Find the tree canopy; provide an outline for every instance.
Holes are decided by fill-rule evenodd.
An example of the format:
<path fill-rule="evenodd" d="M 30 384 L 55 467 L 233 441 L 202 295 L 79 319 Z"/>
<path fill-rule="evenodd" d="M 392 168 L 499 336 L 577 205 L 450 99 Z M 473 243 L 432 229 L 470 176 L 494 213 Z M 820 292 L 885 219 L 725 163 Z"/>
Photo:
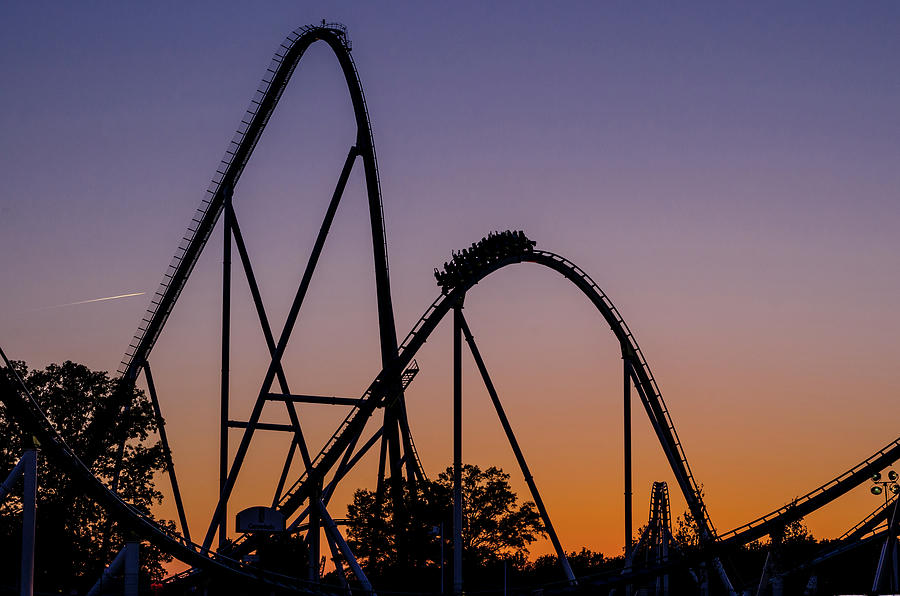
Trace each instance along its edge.
<path fill-rule="evenodd" d="M 95 475 L 109 485 L 112 481 L 118 458 L 118 445 L 123 436 L 126 442 L 120 465 L 118 492 L 123 499 L 148 515 L 152 506 L 161 502 L 163 495 L 155 486 L 154 477 L 164 466 L 162 445 L 150 437 L 157 427 L 152 405 L 143 392 L 102 372 L 68 361 L 60 365 L 52 364 L 43 370 L 29 370 L 23 361 L 12 363 L 40 407 L 75 453 L 82 453 L 91 441 L 99 441 L 99 456 L 90 468 Z M 105 565 L 124 543 L 124 538 L 97 504 L 85 498 L 46 460 L 39 461 L 36 543 L 36 588 L 40 591 L 84 591 L 96 581 Z M 18 578 L 21 525 L 21 489 L 14 489 L 0 507 L 0 537 L 11 556 L 0 558 L 0 572 L 7 578 Z M 0 403 L 0 477 L 5 478 L 21 456 L 23 448 L 30 445 L 30 441 Z M 118 391 L 126 391 L 133 406 L 117 419 L 117 424 L 98 437 L 87 437 L 87 428 L 102 407 Z M 163 565 L 172 558 L 146 543 L 141 550 L 142 573 L 153 579 L 163 577 Z M 11 375 L 4 368 L 0 374 Z M 171 522 L 160 522 L 171 527 Z"/>
<path fill-rule="evenodd" d="M 452 468 L 447 468 L 436 480 L 417 484 L 415 495 L 404 485 L 404 499 L 409 515 L 404 528 L 397 529 L 393 514 L 391 484 L 386 482 L 385 495 L 379 505 L 376 492 L 362 489 L 356 491 L 347 511 L 349 525 L 348 542 L 363 564 L 375 574 L 381 574 L 398 564 L 400 540 L 407 540 L 411 566 L 440 567 L 440 528 L 442 524 L 446 547 L 444 556 L 449 558 L 452 530 Z M 477 465 L 464 465 L 462 470 L 463 518 L 462 532 L 463 558 L 470 564 L 488 565 L 503 560 L 525 562 L 529 547 L 543 532 L 541 520 L 532 502 L 521 503 L 509 484 L 509 475 L 496 466 L 481 470 Z"/>

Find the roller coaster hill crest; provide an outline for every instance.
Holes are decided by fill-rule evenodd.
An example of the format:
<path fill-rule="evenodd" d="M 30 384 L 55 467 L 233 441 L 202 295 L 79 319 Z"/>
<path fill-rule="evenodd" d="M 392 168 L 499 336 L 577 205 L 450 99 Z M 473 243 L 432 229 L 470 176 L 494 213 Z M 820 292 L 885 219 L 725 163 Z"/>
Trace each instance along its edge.
<path fill-rule="evenodd" d="M 854 549 L 882 545 L 873 591 L 897 583 L 896 496 L 815 557 L 789 569 L 779 565 L 778 539 L 785 527 L 865 482 L 900 458 L 900 440 L 894 441 L 843 474 L 778 509 L 725 533 L 717 532 L 661 391 L 632 331 L 608 296 L 584 270 L 560 255 L 541 249 L 522 230 L 493 232 L 456 253 L 434 273 L 440 292 L 401 341 L 397 336 L 391 291 L 381 188 L 369 112 L 344 25 L 324 23 L 297 28 L 279 46 L 206 191 L 121 362 L 120 372 L 126 384 L 142 382 L 153 404 L 178 521 L 177 530 L 154 522 L 92 473 L 100 452 L 91 443 L 75 452 L 38 406 L 22 379 L 0 375 L 0 395 L 9 413 L 40 443 L 40 455 L 70 479 L 72 486 L 96 502 L 131 537 L 125 550 L 110 561 L 109 574 L 123 573 L 125 594 L 139 593 L 136 567 L 141 543 L 149 543 L 185 563 L 189 569 L 168 579 L 165 587 L 174 593 L 205 588 L 246 592 L 350 594 L 382 592 L 354 551 L 331 502 L 339 483 L 371 452 L 377 455 L 376 500 L 390 509 L 396 523 L 384 532 L 393 532 L 400 566 L 415 560 L 404 533 L 413 515 L 404 496 L 429 483 L 413 437 L 405 400 L 419 371 L 415 356 L 446 316 L 452 326 L 453 463 L 451 512 L 440 532 L 441 555 L 426 566 L 447 592 L 462 593 L 466 586 L 463 574 L 462 346 L 471 353 L 552 546 L 558 569 L 557 581 L 542 587 L 546 593 L 593 593 L 653 587 L 657 594 L 670 593 L 670 577 L 688 576 L 688 592 L 735 594 L 750 587 L 775 594 L 790 576 L 811 577 L 823 563 Z M 625 410 L 624 489 L 624 560 L 612 570 L 577 575 L 559 536 L 461 307 L 469 290 L 494 272 L 526 262 L 553 270 L 580 291 L 608 325 L 621 351 Z M 284 320 L 276 328 L 266 309 L 234 203 L 240 177 L 307 48 L 318 41 L 329 47 L 337 58 L 352 104 L 356 128 L 315 241 Z M 198 260 L 218 225 L 222 228 L 221 359 L 217 502 L 205 528 L 189 527 L 151 365 L 153 350 Z M 352 170 L 361 161 L 372 240 L 380 369 L 358 395 L 347 397 L 312 395 L 296 392 L 284 357 Z M 667 484 L 654 483 L 649 522 L 633 540 L 631 441 L 631 401 L 636 396 L 687 505 L 696 531 L 697 545 L 684 549 L 672 537 Z M 232 277 L 236 270 L 245 278 L 265 345 L 266 366 L 249 414 L 242 420 L 233 416 L 230 374 L 241 363 L 231 357 Z M 282 433 L 289 441 L 282 464 L 273 470 L 272 503 L 236 512 L 237 536 L 228 534 L 230 503 L 253 439 L 261 432 Z M 268 568 L 260 556 L 276 535 L 297 537 L 307 555 L 299 574 Z M 774 537 L 759 578 L 740 580 L 728 558 L 735 548 L 766 536 Z M 328 404 L 347 413 L 321 447 L 310 445 L 303 408 L 310 404 Z M 29 586 L 34 566 L 34 482 L 26 481 L 21 586 Z M 110 432 L 129 413 L 131 392 L 119 392 L 90 421 L 88 437 Z M 28 450 L 10 477 L 34 478 L 35 450 Z M 319 561 L 327 554 L 334 563 L 335 571 L 326 581 Z M 263 422 L 263 412 L 283 412 L 283 423 Z M 412 587 L 418 594 L 437 589 L 437 581 Z"/>

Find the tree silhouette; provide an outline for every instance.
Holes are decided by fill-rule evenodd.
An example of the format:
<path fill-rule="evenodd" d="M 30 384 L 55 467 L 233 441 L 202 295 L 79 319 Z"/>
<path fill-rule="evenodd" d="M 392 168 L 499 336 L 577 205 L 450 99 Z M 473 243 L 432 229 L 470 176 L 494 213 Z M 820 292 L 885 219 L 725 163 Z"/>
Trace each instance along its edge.
<path fill-rule="evenodd" d="M 361 489 L 356 491 L 347 511 L 349 524 L 348 541 L 356 554 L 370 571 L 381 575 L 397 563 L 397 540 L 407 540 L 413 557 L 412 566 L 440 566 L 440 543 L 435 531 L 442 523 L 445 543 L 449 547 L 452 534 L 452 468 L 447 468 L 436 480 L 418 484 L 415 495 L 411 494 L 408 486 L 404 488 L 404 499 L 410 511 L 410 522 L 406 528 L 394 528 L 389 489 L 378 510 L 375 491 Z M 496 466 L 482 470 L 476 465 L 464 465 L 462 470 L 463 518 L 462 534 L 463 556 L 467 564 L 490 565 L 502 560 L 525 563 L 529 547 L 543 532 L 540 518 L 532 501 L 521 503 L 509 484 L 509 475 Z M 449 550 L 445 550 L 445 557 L 450 558 Z"/>
<path fill-rule="evenodd" d="M 162 500 L 162 494 L 155 488 L 154 475 L 164 467 L 162 446 L 149 438 L 157 427 L 151 403 L 140 390 L 123 386 L 104 372 L 93 371 L 82 365 L 67 361 L 61 365 L 51 364 L 44 370 L 29 370 L 23 362 L 13 363 L 35 400 L 69 446 L 77 453 L 82 452 L 89 441 L 99 439 L 101 443 L 100 455 L 92 467 L 92 473 L 110 485 L 118 456 L 118 443 L 124 435 L 126 445 L 122 459 L 118 490 L 120 497 L 149 516 L 150 508 Z M 84 591 L 98 578 L 109 556 L 121 548 L 124 539 L 113 524 L 108 543 L 103 544 L 109 522 L 105 512 L 93 502 L 84 497 L 46 459 L 39 462 L 36 543 L 36 586 L 39 591 L 68 593 L 72 590 Z M 21 490 L 12 490 L 0 508 L 0 540 L 9 556 L 0 557 L 0 574 L 8 579 L 18 577 L 21 524 Z M 19 459 L 23 448 L 31 442 L 0 403 L 0 477 L 5 478 Z M 118 390 L 130 391 L 133 404 L 128 413 L 120 416 L 115 427 L 101 437 L 86 437 L 89 422 L 106 401 Z M 172 557 L 145 543 L 141 549 L 142 572 L 147 577 L 156 579 L 164 576 L 163 564 Z M 161 522 L 170 527 L 175 527 L 171 522 Z M 11 375 L 5 368 L 0 374 Z"/>

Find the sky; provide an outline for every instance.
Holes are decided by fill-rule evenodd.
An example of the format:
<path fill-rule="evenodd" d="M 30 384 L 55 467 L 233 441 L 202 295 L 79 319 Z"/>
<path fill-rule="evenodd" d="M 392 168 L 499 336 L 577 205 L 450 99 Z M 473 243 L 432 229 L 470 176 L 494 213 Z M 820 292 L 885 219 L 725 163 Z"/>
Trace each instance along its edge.
<path fill-rule="evenodd" d="M 598 282 L 626 318 L 655 374 L 717 529 L 726 531 L 815 488 L 897 438 L 900 270 L 900 5 L 893 3 L 548 3 L 272 2 L 256 5 L 234 3 L 6 2 L 0 8 L 0 256 L 0 347 L 35 368 L 69 359 L 114 372 L 276 47 L 293 28 L 325 19 L 346 24 L 370 112 L 380 168 L 397 333 L 402 338 L 438 294 L 431 270 L 491 230 L 523 229 L 539 246 L 573 260 Z M 588 547 L 614 556 L 623 548 L 621 359 L 611 331 L 578 291 L 556 274 L 525 263 L 500 271 L 471 290 L 464 310 L 565 548 Z M 280 330 L 354 132 L 350 102 L 335 58 L 323 43 L 306 53 L 237 187 L 235 205 L 273 327 Z M 370 239 L 361 167 L 353 173 L 284 362 L 293 392 L 358 397 L 380 369 Z M 150 358 L 194 534 L 204 534 L 217 492 L 221 229 L 216 229 Z M 451 462 L 451 332 L 445 322 L 416 357 L 422 370 L 407 395 L 411 426 L 428 474 L 434 476 Z M 232 414 L 247 417 L 268 363 L 244 278 L 234 271 Z M 527 491 L 470 357 L 465 364 L 465 462 L 504 467 L 522 497 Z M 668 480 L 676 515 L 686 508 L 648 423 L 634 402 L 635 527 L 646 521 L 652 481 Z M 288 442 L 283 436 L 259 432 L 238 483 L 231 511 L 269 501 Z M 864 486 L 805 520 L 817 538 L 836 537 L 879 504 Z M 306 406 L 300 411 L 312 448 L 323 442 L 346 412 L 335 406 Z M 347 478 L 331 509 L 337 518 L 355 487 L 374 487 L 374 457 Z M 56 305 L 142 292 L 148 295 L 60 307 Z M 157 513 L 175 519 L 170 501 Z M 263 419 L 283 421 L 273 407 Z"/>

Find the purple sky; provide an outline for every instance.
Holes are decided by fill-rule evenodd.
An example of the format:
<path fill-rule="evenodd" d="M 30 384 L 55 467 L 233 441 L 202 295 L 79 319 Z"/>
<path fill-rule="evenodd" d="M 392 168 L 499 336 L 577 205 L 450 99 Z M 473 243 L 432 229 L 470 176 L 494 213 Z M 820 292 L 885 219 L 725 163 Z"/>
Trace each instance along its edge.
<path fill-rule="evenodd" d="M 35 367 L 68 359 L 114 371 L 148 302 L 148 296 L 45 310 L 41 307 L 127 293 L 153 292 L 276 46 L 294 27 L 324 19 L 346 23 L 371 113 L 380 166 L 398 333 L 405 333 L 437 293 L 430 270 L 492 229 L 521 228 L 548 249 L 574 260 L 606 290 L 633 328 L 656 374 L 719 529 L 725 530 L 811 489 L 897 437 L 900 277 L 900 4 L 892 2 L 798 4 L 538 3 L 265 3 L 262 11 L 234 3 L 90 3 L 7 3 L 0 12 L 0 161 L 1 347 Z M 523 265 L 480 284 L 468 299 L 467 315 L 498 385 L 565 542 L 613 552 L 621 542 L 619 361 L 612 336 L 580 296 L 556 276 Z M 349 101 L 335 60 L 321 43 L 306 54 L 236 191 L 236 206 L 275 328 L 280 326 L 354 131 Z M 378 370 L 371 256 L 360 170 L 355 171 L 288 356 L 298 391 L 357 396 Z M 215 233 L 152 357 L 179 462 L 196 470 L 187 487 L 199 526 L 207 515 L 215 483 L 220 235 Z M 409 399 L 412 423 L 431 474 L 449 463 L 449 333 L 445 328 L 418 358 L 423 370 Z M 263 353 L 242 277 L 236 276 L 235 410 L 241 417 L 258 389 Z M 515 471 L 513 461 L 474 381 L 467 422 L 466 459 Z M 644 418 L 636 419 L 636 520 L 641 521 L 652 480 L 671 479 Z M 809 522 L 823 536 L 840 532 L 878 504 L 862 490 Z M 246 478 L 268 478 L 282 438 L 266 437 Z M 336 410 L 308 414 L 316 436 L 329 435 Z M 239 497 L 254 505 L 258 497 L 248 487 Z"/>

